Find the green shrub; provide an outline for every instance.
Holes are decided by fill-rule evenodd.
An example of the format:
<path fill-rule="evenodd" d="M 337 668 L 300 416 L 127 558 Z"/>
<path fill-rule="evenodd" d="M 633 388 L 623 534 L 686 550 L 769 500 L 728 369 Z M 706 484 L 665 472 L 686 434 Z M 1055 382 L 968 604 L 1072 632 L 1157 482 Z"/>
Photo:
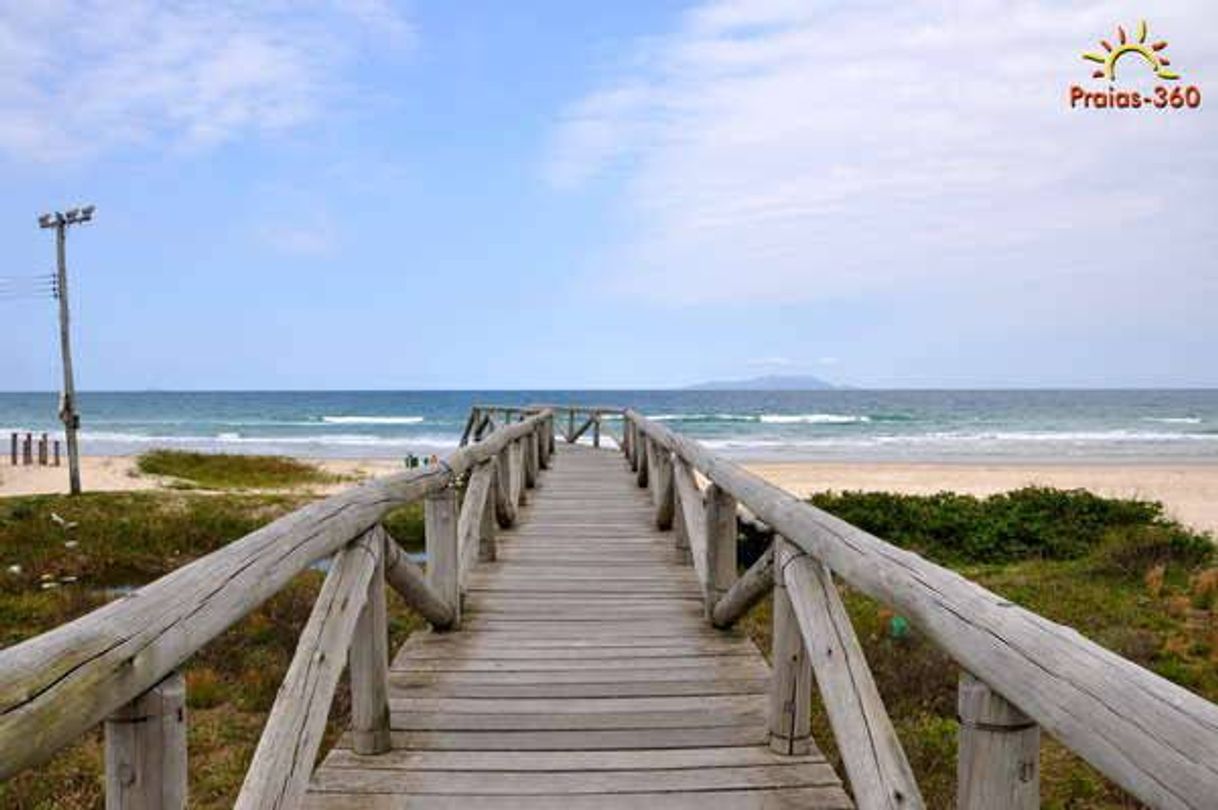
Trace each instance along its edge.
<path fill-rule="evenodd" d="M 1108 541 L 1112 533 L 1140 529 L 1163 533 L 1177 553 L 1209 547 L 1209 539 L 1165 518 L 1161 503 L 1141 500 L 1105 498 L 1083 490 L 1062 490 L 1039 487 L 1029 487 L 983 498 L 946 492 L 926 496 L 871 492 L 820 493 L 812 496 L 811 503 L 881 538 L 947 564 L 1000 563 L 1033 558 L 1066 560 L 1084 557 Z"/>
<path fill-rule="evenodd" d="M 1213 555 L 1214 547 L 1208 537 L 1191 532 L 1177 525 L 1168 523 L 1114 527 L 1108 530 L 1092 555 L 1099 569 L 1110 574 L 1140 578 L 1153 566 L 1176 563 L 1190 569 L 1203 563 Z"/>

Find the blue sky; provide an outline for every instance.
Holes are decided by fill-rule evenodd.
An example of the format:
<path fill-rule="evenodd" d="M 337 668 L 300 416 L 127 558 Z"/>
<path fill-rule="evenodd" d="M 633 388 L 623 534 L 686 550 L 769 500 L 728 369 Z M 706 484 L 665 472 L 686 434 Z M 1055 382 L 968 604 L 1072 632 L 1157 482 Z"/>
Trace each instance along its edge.
<path fill-rule="evenodd" d="M 5 3 L 0 17 L 0 277 L 49 272 L 52 240 L 34 225 L 37 213 L 83 201 L 98 205 L 97 221 L 69 236 L 79 386 L 89 389 L 655 387 L 772 373 L 810 373 L 862 386 L 1217 386 L 1218 200 L 1218 9 L 1208 0 L 1165 2 L 836 2 L 783 0 L 619 3 L 489 2 L 118 3 Z M 1199 110 L 1136 113 L 1068 110 L 1065 91 L 1072 82 L 1098 88 L 1078 54 L 1146 15 L 1186 84 L 1213 95 Z M 0 388 L 55 389 L 59 375 L 53 301 L 0 301 Z M 1120 87 L 1150 87 L 1150 73 L 1132 66 Z"/>

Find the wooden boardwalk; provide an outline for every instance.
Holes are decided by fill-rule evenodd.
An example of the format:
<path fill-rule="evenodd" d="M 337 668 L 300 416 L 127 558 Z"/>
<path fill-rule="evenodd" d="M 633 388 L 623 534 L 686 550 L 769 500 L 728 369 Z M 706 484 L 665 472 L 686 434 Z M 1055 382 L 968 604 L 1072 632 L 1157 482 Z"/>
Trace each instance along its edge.
<path fill-rule="evenodd" d="M 673 544 L 673 534 L 653 529 L 653 506 L 619 452 L 562 445 L 524 508 L 516 528 L 500 533 L 497 561 L 479 564 L 469 575 L 462 628 L 454 633 L 416 633 L 398 653 L 389 672 L 393 751 L 362 757 L 340 743 L 315 772 L 305 806 L 317 810 L 386 810 L 390 808 L 518 807 L 843 808 L 851 806 L 836 774 L 816 749 L 809 756 L 780 756 L 768 748 L 767 713 L 770 670 L 754 644 L 739 631 L 715 631 L 704 619 L 704 602 L 696 575 Z"/>

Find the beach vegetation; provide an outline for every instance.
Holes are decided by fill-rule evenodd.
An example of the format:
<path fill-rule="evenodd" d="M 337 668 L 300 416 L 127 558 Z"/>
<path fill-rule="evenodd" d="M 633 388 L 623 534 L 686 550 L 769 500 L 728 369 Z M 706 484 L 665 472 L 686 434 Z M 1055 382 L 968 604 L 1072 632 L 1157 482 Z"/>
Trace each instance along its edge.
<path fill-rule="evenodd" d="M 818 494 L 813 502 L 887 540 L 935 559 L 996 593 L 1051 620 L 1074 628 L 1091 640 L 1207 698 L 1218 702 L 1218 568 L 1213 567 L 1212 538 L 1167 519 L 1159 503 L 1098 497 L 1090 493 L 1035 488 L 982 498 L 944 493 L 928 496 L 869 493 Z M 839 582 L 842 595 L 880 691 L 929 807 L 953 807 L 955 794 L 957 665 L 914 626 L 895 632 L 894 611 Z M 1042 797 L 1044 807 L 1116 810 L 1140 805 L 1046 733 L 1041 740 Z M 767 599 L 745 619 L 745 628 L 768 653 L 772 618 Z M 842 772 L 831 728 L 818 698 L 813 701 L 813 734 Z M 1028 521 L 1023 527 L 1011 524 L 1017 514 Z"/>
<path fill-rule="evenodd" d="M 282 456 L 205 453 L 163 449 L 155 449 L 138 456 L 137 468 L 143 474 L 169 477 L 175 479 L 176 488 L 237 489 L 275 489 L 337 482 L 341 479 L 307 462 Z"/>
<path fill-rule="evenodd" d="M 240 537 L 311 500 L 304 494 L 201 493 L 155 491 L 0 498 L 0 647 L 12 645 L 78 617 Z M 204 647 L 186 663 L 191 807 L 231 808 L 324 575 L 310 570 Z M 105 805 L 102 778 L 103 735 L 97 728 L 47 762 L 0 783 L 0 807 L 28 810 L 67 807 L 100 809 Z M 390 589 L 388 594 L 391 644 L 394 649 L 423 624 Z M 325 747 L 329 747 L 349 722 L 349 693 L 341 683 L 328 722 Z M 395 536 L 422 539 L 422 509 L 417 504 L 394 512 Z"/>

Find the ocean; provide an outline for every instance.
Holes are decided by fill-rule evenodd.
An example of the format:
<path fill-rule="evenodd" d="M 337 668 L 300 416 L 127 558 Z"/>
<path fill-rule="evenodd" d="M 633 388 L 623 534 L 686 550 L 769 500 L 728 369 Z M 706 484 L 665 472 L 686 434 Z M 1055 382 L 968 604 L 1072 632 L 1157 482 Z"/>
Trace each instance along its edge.
<path fill-rule="evenodd" d="M 79 395 L 84 454 L 126 455 L 157 447 L 318 457 L 393 457 L 444 452 L 456 446 L 471 403 L 526 404 L 535 402 L 628 405 L 731 456 L 744 460 L 1044 461 L 1218 461 L 1218 390 L 806 391 L 484 391 L 85 392 Z M 0 428 L 6 441 L 10 431 L 60 434 L 55 393 L 0 393 Z"/>

